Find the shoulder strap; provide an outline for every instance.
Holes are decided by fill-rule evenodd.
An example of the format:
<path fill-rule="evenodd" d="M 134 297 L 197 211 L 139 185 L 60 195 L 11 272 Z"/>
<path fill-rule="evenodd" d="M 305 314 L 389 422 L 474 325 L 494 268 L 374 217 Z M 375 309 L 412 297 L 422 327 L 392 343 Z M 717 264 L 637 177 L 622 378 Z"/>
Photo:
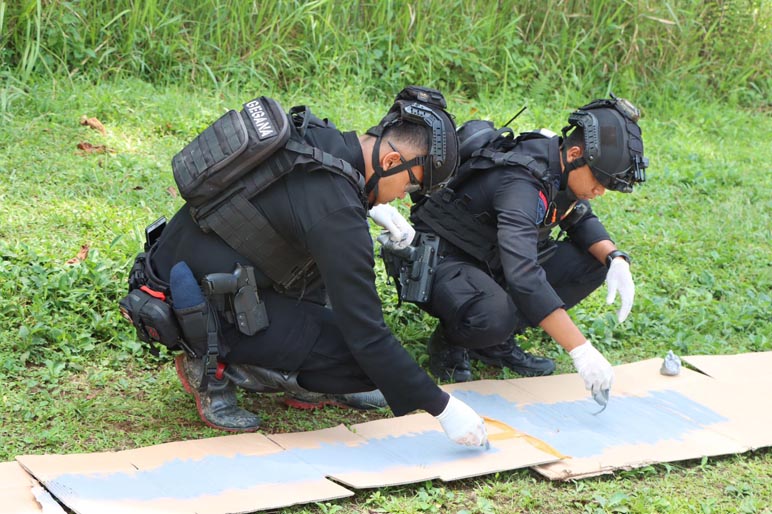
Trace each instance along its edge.
<path fill-rule="evenodd" d="M 480 171 L 484 171 L 501 166 L 519 166 L 525 168 L 539 181 L 546 181 L 548 169 L 546 164 L 518 151 L 517 148 L 520 142 L 530 139 L 547 137 L 537 132 L 526 132 L 513 139 L 508 137 L 495 139 L 485 146 L 473 152 L 467 161 L 463 163 L 456 176 L 447 187 L 456 188 Z"/>
<path fill-rule="evenodd" d="M 201 207 L 191 211 L 203 230 L 215 232 L 231 247 L 248 259 L 277 285 L 280 290 L 290 289 L 301 281 L 308 282 L 315 268 L 305 253 L 289 244 L 272 226 L 251 200 L 279 179 L 293 171 L 301 169 L 308 171 L 323 170 L 343 176 L 356 187 L 362 201 L 366 202 L 364 195 L 364 178 L 351 164 L 305 142 L 294 130 L 284 148 L 274 154 L 235 184 L 223 195 Z"/>

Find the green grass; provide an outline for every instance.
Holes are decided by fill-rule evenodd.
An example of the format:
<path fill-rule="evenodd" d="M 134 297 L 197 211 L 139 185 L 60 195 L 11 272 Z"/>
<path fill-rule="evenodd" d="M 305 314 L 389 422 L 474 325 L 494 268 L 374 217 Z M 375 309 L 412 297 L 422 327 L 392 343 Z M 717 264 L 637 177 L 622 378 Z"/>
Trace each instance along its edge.
<path fill-rule="evenodd" d="M 454 0 L 407 1 L 317 0 L 312 1 L 186 0 L 80 0 L 76 1 L 0 0 L 0 70 L 23 84 L 41 74 L 60 81 L 80 76 L 99 81 L 118 76 L 138 77 L 157 84 L 189 83 L 216 90 L 253 85 L 268 89 L 315 91 L 320 83 L 331 89 L 353 82 L 365 84 L 371 94 L 394 93 L 405 83 L 421 83 L 473 97 L 507 90 L 533 91 L 539 98 L 576 90 L 585 95 L 599 86 L 626 91 L 640 98 L 675 84 L 682 95 L 711 96 L 735 103 L 772 105 L 772 72 L 767 64 L 772 50 L 772 5 L 766 0 L 724 0 L 717 2 L 638 0 L 630 3 L 611 0 L 499 0 L 495 3 Z"/>
<path fill-rule="evenodd" d="M 222 435 L 199 422 L 193 403 L 176 380 L 170 355 L 151 356 L 136 342 L 130 326 L 119 317 L 115 302 L 124 293 L 126 274 L 141 243 L 142 227 L 160 215 L 171 216 L 183 201 L 168 189 L 174 185 L 169 166 L 172 155 L 220 113 L 263 91 L 257 82 L 247 89 L 201 89 L 154 85 L 135 79 L 99 81 L 34 79 L 27 82 L 0 127 L 0 343 L 0 410 L 0 462 L 22 454 L 93 452 L 126 449 L 178 440 Z M 631 195 L 608 194 L 593 204 L 619 246 L 632 254 L 638 296 L 630 320 L 619 326 L 599 290 L 571 314 L 614 365 L 664 355 L 670 348 L 679 354 L 716 354 L 772 350 L 771 268 L 772 208 L 772 146 L 772 119 L 769 114 L 686 97 L 663 97 L 644 105 L 643 132 L 651 164 L 648 183 Z M 314 512 L 637 512 L 768 512 L 772 499 L 772 452 L 765 450 L 737 456 L 656 466 L 573 483 L 551 483 L 526 469 L 447 484 L 437 482 L 359 492 L 352 499 L 282 510 L 287 513 Z M 460 122 L 477 115 L 504 122 L 526 102 L 530 108 L 516 121 L 516 128 L 561 127 L 571 107 L 589 98 L 551 94 L 543 98 L 497 91 L 476 99 L 453 93 L 448 100 Z M 388 103 L 389 97 L 367 100 L 367 87 L 354 82 L 324 91 L 301 89 L 289 95 L 273 92 L 285 107 L 304 102 L 345 129 L 365 129 L 377 121 Z M 389 414 L 356 415 L 333 409 L 320 414 L 286 410 L 275 396 L 242 396 L 244 406 L 263 413 L 265 433 L 286 432 L 357 423 Z M 417 359 L 425 365 L 423 347 L 435 322 L 411 305 L 398 306 L 378 263 L 386 320 Z M 538 331 L 530 331 L 521 341 L 524 347 L 556 358 L 559 372 L 572 372 L 570 358 Z M 104 135 L 79 124 L 81 115 L 97 116 L 107 128 Z M 76 148 L 83 140 L 110 149 L 107 153 L 85 154 Z M 86 243 L 91 248 L 87 261 L 74 265 L 66 264 Z M 476 377 L 509 377 L 489 368 L 476 367 Z"/>

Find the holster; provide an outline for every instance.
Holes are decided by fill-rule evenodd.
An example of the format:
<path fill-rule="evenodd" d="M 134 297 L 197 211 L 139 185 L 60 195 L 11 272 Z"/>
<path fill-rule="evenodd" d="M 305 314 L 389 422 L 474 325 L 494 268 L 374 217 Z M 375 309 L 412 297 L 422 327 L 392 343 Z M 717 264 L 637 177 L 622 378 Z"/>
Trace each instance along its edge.
<path fill-rule="evenodd" d="M 206 301 L 198 305 L 182 309 L 174 309 L 174 313 L 181 328 L 184 340 L 187 344 L 186 350 L 192 357 L 204 359 L 205 369 L 205 377 L 215 376 L 217 372 L 217 365 L 220 348 L 219 342 L 220 332 L 216 311 L 210 307 L 210 303 Z"/>
<path fill-rule="evenodd" d="M 430 299 L 434 275 L 438 261 L 438 253 L 440 241 L 439 237 L 433 234 L 425 233 L 419 233 L 416 246 L 411 246 L 398 250 L 382 246 L 381 253 L 387 273 L 395 282 L 400 302 L 405 301 L 415 303 L 425 303 Z"/>

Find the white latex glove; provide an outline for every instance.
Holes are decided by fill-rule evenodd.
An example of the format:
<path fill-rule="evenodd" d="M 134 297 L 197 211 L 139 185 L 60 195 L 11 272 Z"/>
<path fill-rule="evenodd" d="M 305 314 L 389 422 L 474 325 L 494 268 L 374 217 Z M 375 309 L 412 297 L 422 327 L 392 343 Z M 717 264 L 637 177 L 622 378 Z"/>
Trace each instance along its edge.
<path fill-rule="evenodd" d="M 458 444 L 469 446 L 487 446 L 488 442 L 487 436 L 487 432 L 484 421 L 474 410 L 464 403 L 451 395 L 448 404 L 441 414 L 436 416 L 448 438 Z"/>
<path fill-rule="evenodd" d="M 614 375 L 613 368 L 603 355 L 592 345 L 589 340 L 570 351 L 569 354 L 573 360 L 573 364 L 584 382 L 587 390 L 591 391 L 593 398 L 601 405 L 605 405 L 608 399 L 608 395 L 614 379 Z"/>
<path fill-rule="evenodd" d="M 401 215 L 397 209 L 388 204 L 378 204 L 370 209 L 369 214 L 375 223 L 384 228 L 389 233 L 388 237 L 391 242 L 393 247 L 397 249 L 403 249 L 411 244 L 415 235 L 415 230 L 405 218 Z"/>
<path fill-rule="evenodd" d="M 624 321 L 628 316 L 633 306 L 635 291 L 635 287 L 630 270 L 630 264 L 624 259 L 620 257 L 613 259 L 606 276 L 606 280 L 608 291 L 606 301 L 609 305 L 615 301 L 615 297 L 618 291 L 621 301 L 621 307 L 617 313 L 617 318 L 620 323 Z"/>

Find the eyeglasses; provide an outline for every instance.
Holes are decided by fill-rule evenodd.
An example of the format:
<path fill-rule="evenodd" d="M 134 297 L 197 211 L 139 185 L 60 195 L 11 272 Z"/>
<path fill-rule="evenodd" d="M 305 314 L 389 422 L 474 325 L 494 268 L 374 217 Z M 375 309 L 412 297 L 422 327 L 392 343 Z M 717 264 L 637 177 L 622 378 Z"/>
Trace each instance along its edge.
<path fill-rule="evenodd" d="M 408 194 L 416 193 L 423 189 L 423 184 L 419 181 L 417 179 L 413 173 L 411 167 L 407 167 L 406 170 L 408 172 L 409 180 L 409 184 L 406 185 L 404 191 Z M 402 165 L 406 165 L 407 163 L 400 152 L 391 141 L 387 141 L 387 143 L 391 148 L 394 151 L 398 153 Z"/>

